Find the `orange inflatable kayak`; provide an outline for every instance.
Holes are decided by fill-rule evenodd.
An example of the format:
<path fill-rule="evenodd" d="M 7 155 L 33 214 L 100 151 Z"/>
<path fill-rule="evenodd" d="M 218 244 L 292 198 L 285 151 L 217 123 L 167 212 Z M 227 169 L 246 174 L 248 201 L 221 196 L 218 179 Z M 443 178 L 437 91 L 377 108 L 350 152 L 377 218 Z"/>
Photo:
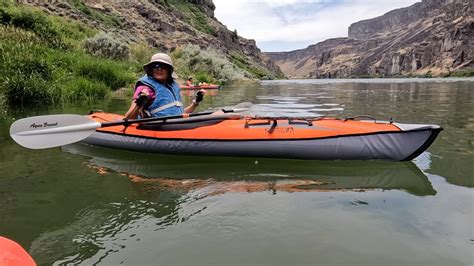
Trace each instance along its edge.
<path fill-rule="evenodd" d="M 245 116 L 234 113 L 219 115 L 208 115 L 166 120 L 125 126 L 121 125 L 98 128 L 93 134 L 82 141 L 92 145 L 143 152 L 148 152 L 166 154 L 265 157 L 297 159 L 334 160 L 360 160 L 377 159 L 399 161 L 411 160 L 428 148 L 442 129 L 439 125 L 404 124 L 384 121 L 366 120 L 359 120 L 358 118 L 342 119 L 320 117 L 314 118 L 284 118 Z M 125 117 L 120 115 L 108 113 L 95 113 L 87 116 L 100 123 L 120 121 Z"/>
<path fill-rule="evenodd" d="M 180 89 L 187 90 L 191 90 L 208 89 L 219 89 L 220 87 L 220 85 L 214 84 L 204 84 L 202 85 L 197 85 L 193 86 L 183 85 L 180 86 Z"/>
<path fill-rule="evenodd" d="M 35 266 L 36 264 L 29 254 L 17 243 L 9 239 L 0 236 L 0 266 Z"/>

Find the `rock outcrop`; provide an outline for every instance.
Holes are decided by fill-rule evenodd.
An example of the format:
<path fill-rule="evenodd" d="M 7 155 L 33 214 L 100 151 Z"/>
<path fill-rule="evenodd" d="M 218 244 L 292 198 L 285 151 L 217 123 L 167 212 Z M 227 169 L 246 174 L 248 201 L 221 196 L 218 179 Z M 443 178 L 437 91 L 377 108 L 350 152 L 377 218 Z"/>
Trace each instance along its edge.
<path fill-rule="evenodd" d="M 472 6 L 472 0 L 424 0 L 411 6 L 391 11 L 379 17 L 354 23 L 349 28 L 348 38 L 339 38 L 327 40 L 300 50 L 282 53 L 265 53 L 277 63 L 285 74 L 292 78 L 331 78 L 354 77 L 378 77 L 420 75 L 429 75 L 438 76 L 448 74 L 453 71 L 474 67 L 474 20 Z"/>
<path fill-rule="evenodd" d="M 93 27 L 114 35 L 128 43 L 139 42 L 145 42 L 161 51 L 170 52 L 180 46 L 191 44 L 197 45 L 203 48 L 211 47 L 223 53 L 228 54 L 236 51 L 245 55 L 254 63 L 269 70 L 277 76 L 284 76 L 276 64 L 260 51 L 253 40 L 246 39 L 229 30 L 214 17 L 215 6 L 211 0 L 132 0 L 126 1 L 104 0 L 94 0 L 74 1 L 58 0 L 56 1 L 21 1 L 22 3 L 38 7 L 50 14 L 57 15 L 80 21 Z"/>

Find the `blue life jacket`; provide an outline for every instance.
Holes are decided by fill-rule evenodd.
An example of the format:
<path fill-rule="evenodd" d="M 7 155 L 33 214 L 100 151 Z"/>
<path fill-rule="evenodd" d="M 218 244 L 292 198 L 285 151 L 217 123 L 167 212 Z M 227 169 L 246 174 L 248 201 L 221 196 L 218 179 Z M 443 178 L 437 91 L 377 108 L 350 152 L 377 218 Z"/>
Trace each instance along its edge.
<path fill-rule="evenodd" d="M 171 87 L 169 87 L 159 82 L 153 78 L 149 76 L 145 75 L 136 82 L 135 86 L 135 90 L 140 86 L 145 85 L 153 89 L 155 93 L 155 100 L 148 106 L 147 110 L 149 114 L 153 117 L 169 116 L 176 115 L 180 115 L 184 113 L 182 105 L 179 86 L 176 82 L 172 82 Z"/>

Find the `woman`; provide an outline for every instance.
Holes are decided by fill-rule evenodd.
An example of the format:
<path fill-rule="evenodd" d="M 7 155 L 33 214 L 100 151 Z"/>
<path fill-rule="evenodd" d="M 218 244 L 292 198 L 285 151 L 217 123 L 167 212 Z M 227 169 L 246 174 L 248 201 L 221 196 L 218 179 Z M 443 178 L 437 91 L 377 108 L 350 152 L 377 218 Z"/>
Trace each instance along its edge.
<path fill-rule="evenodd" d="M 185 113 L 192 113 L 203 99 L 205 91 L 203 90 L 197 92 L 194 100 L 190 105 L 183 109 L 181 99 L 179 86 L 173 77 L 173 64 L 171 59 L 167 54 L 161 53 L 157 53 L 152 56 L 150 61 L 142 67 L 146 74 L 136 82 L 133 100 L 129 109 L 125 115 L 126 119 L 134 119 L 138 117 L 156 117 L 178 115 Z"/>

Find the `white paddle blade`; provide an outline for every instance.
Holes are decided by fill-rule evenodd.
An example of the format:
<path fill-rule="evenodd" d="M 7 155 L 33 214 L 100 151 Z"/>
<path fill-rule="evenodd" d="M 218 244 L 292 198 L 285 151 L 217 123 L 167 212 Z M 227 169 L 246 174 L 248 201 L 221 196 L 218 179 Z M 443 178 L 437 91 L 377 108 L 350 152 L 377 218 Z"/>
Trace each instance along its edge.
<path fill-rule="evenodd" d="M 236 113 L 240 112 L 244 112 L 250 109 L 254 105 L 250 102 L 244 102 L 237 104 L 233 106 L 228 106 L 221 109 L 227 110 L 231 110 Z"/>
<path fill-rule="evenodd" d="M 232 107 L 229 108 L 233 109 L 247 109 L 247 110 L 251 108 L 254 105 L 250 102 L 244 102 L 237 104 Z"/>
<path fill-rule="evenodd" d="M 18 144 L 24 147 L 32 149 L 40 149 L 60 146 L 76 142 L 86 138 L 96 131 L 96 129 L 101 127 L 100 123 L 81 115 L 64 114 L 62 115 L 52 115 L 38 116 L 21 119 L 14 122 L 10 128 L 10 135 Z"/>
<path fill-rule="evenodd" d="M 251 108 L 237 108 L 239 109 L 235 108 L 231 110 L 235 113 L 237 113 L 244 112 L 250 109 Z"/>

